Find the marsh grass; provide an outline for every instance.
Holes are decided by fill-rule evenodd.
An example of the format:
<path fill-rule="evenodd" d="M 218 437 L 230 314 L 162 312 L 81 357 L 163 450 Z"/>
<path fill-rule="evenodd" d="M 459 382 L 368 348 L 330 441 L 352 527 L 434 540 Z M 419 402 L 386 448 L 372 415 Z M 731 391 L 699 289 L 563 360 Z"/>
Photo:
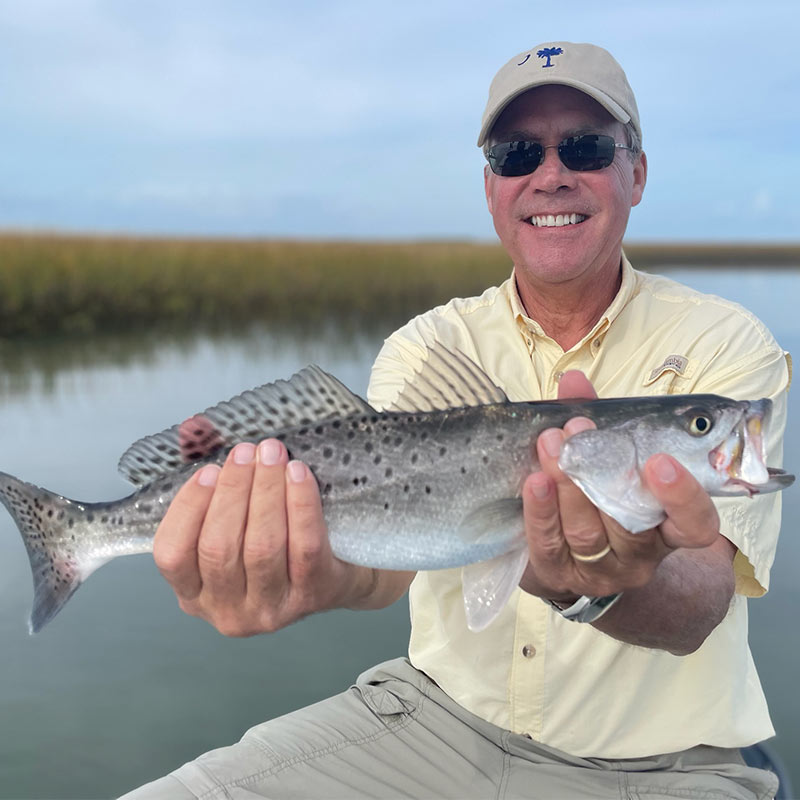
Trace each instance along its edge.
<path fill-rule="evenodd" d="M 6 233 L 0 236 L 0 337 L 36 337 L 139 329 L 165 325 L 185 329 L 228 327 L 258 321 L 290 326 L 306 326 L 334 318 L 346 326 L 379 325 L 388 329 L 411 316 L 457 295 L 471 295 L 507 278 L 512 264 L 499 245 L 463 242 L 376 243 L 263 240 L 139 238 Z M 768 264 L 800 265 L 800 246 L 630 245 L 626 248 L 636 266 Z"/>

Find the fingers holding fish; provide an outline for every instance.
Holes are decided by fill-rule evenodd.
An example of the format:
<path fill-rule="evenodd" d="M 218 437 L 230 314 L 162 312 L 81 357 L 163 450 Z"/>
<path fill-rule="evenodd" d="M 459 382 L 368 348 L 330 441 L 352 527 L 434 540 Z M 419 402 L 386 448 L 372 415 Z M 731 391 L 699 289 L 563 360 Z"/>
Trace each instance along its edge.
<path fill-rule="evenodd" d="M 339 591 L 338 575 L 345 566 L 333 556 L 328 538 L 317 481 L 306 465 L 299 461 L 291 461 L 287 467 L 286 473 L 287 481 L 287 516 L 290 533 L 288 545 L 288 572 L 292 596 L 300 614 L 307 614 L 331 606 L 331 596 Z"/>
<path fill-rule="evenodd" d="M 278 439 L 267 439 L 260 443 L 257 450 L 257 461 L 254 472 L 242 553 L 247 587 L 247 603 L 255 609 L 274 608 L 282 602 L 288 590 L 287 555 L 286 481 L 285 472 L 288 456 L 285 446 Z"/>
<path fill-rule="evenodd" d="M 205 515 L 212 498 L 220 470 L 217 465 L 209 464 L 196 472 L 177 493 L 157 529 L 153 544 L 153 552 L 155 563 L 180 600 L 191 600 L 198 596 L 202 587 L 197 561 L 197 544 Z"/>
<path fill-rule="evenodd" d="M 537 453 L 543 470 L 554 482 L 559 511 L 559 518 L 564 544 L 570 556 L 576 556 L 581 563 L 589 563 L 610 544 L 604 522 L 598 510 L 578 487 L 558 467 L 558 458 L 563 442 L 567 437 L 596 427 L 592 421 L 585 418 L 573 418 L 561 429 L 548 429 L 541 434 L 537 443 Z"/>
<path fill-rule="evenodd" d="M 562 429 L 549 429 L 540 434 L 537 444 L 537 452 L 543 473 L 532 475 L 525 484 L 524 511 L 532 565 L 520 586 L 527 591 L 554 599 L 566 594 L 600 596 L 611 594 L 647 583 L 660 562 L 672 549 L 665 544 L 657 528 L 634 534 L 627 531 L 611 517 L 597 509 L 579 488 L 559 469 L 558 458 L 561 447 L 567 437 L 595 427 L 589 419 L 573 418 Z"/>
<path fill-rule="evenodd" d="M 256 448 L 251 442 L 243 442 L 234 447 L 226 460 L 221 472 L 210 504 L 203 523 L 198 543 L 198 565 L 203 586 L 202 599 L 205 608 L 214 609 L 236 603 L 247 592 L 242 552 L 255 465 Z"/>
<path fill-rule="evenodd" d="M 716 508 L 708 494 L 693 476 L 668 454 L 656 454 L 645 463 L 644 478 L 649 489 L 664 509 L 668 517 L 659 527 L 665 543 L 672 548 L 701 548 L 709 546 L 717 539 L 719 532 L 719 519 Z"/>

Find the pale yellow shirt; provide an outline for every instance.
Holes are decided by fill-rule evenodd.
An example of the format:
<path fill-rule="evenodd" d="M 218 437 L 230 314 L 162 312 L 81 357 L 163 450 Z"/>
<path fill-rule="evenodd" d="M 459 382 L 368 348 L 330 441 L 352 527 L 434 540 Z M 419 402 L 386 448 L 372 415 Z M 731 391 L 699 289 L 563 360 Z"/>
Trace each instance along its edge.
<path fill-rule="evenodd" d="M 588 625 L 565 620 L 538 598 L 517 590 L 498 619 L 482 632 L 473 634 L 465 624 L 459 569 L 419 573 L 410 587 L 412 630 L 409 651 L 411 661 L 465 708 L 488 721 L 581 757 L 631 758 L 681 750 L 699 744 L 739 748 L 775 734 L 747 642 L 747 597 L 766 592 L 780 525 L 780 492 L 755 498 L 729 498 L 717 502 L 723 534 L 736 545 L 737 592 L 727 616 L 695 653 L 683 657 L 622 643 Z M 378 408 L 390 404 L 424 357 L 424 341 L 435 339 L 472 357 L 514 402 L 555 398 L 560 373 L 579 368 L 590 378 L 601 397 L 707 392 L 743 399 L 771 398 L 774 404 L 767 463 L 780 467 L 790 362 L 763 324 L 737 304 L 699 293 L 666 278 L 636 272 L 624 259 L 620 292 L 592 331 L 566 353 L 525 314 L 513 278 L 475 298 L 456 299 L 416 318 L 387 339 L 374 365 L 369 391 L 370 402 Z"/>

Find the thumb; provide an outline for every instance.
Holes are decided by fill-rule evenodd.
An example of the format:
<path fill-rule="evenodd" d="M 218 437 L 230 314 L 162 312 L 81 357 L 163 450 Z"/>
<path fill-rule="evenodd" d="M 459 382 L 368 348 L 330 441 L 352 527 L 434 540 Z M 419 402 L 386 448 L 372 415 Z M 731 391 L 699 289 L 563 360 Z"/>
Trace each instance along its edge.
<path fill-rule="evenodd" d="M 578 370 L 570 370 L 563 373 L 558 386 L 558 399 L 587 399 L 592 400 L 597 399 L 598 396 L 591 383 L 584 373 Z"/>

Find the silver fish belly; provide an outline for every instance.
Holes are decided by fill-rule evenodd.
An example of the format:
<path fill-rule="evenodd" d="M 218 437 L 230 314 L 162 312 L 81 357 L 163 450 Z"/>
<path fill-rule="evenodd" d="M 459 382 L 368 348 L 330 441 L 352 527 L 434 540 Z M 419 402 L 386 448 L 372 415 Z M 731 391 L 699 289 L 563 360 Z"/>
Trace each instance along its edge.
<path fill-rule="evenodd" d="M 581 414 L 594 420 L 598 429 L 573 436 L 562 454 L 562 466 L 595 503 L 633 530 L 657 525 L 664 513 L 634 477 L 652 452 L 669 452 L 684 463 L 709 491 L 753 493 L 785 488 L 794 478 L 763 466 L 763 430 L 769 419 L 769 400 L 754 404 L 706 395 L 611 399 L 594 401 L 513 403 L 466 357 L 434 345 L 423 368 L 391 409 L 380 413 L 320 369 L 311 366 L 289 379 L 246 392 L 174 427 L 136 442 L 122 457 L 119 469 L 140 488 L 127 498 L 107 503 L 80 503 L 0 473 L 0 498 L 14 518 L 26 544 L 34 580 L 34 602 L 29 627 L 35 633 L 51 620 L 93 570 L 117 556 L 151 551 L 155 529 L 181 485 L 206 463 L 223 463 L 233 444 L 275 436 L 283 441 L 291 456 L 307 463 L 318 481 L 333 553 L 344 561 L 382 569 L 427 570 L 487 563 L 486 571 L 465 570 L 464 593 L 481 591 L 481 617 L 467 620 L 475 630 L 489 623 L 514 589 L 527 561 L 520 496 L 523 480 L 537 468 L 534 443 L 540 432 Z"/>

